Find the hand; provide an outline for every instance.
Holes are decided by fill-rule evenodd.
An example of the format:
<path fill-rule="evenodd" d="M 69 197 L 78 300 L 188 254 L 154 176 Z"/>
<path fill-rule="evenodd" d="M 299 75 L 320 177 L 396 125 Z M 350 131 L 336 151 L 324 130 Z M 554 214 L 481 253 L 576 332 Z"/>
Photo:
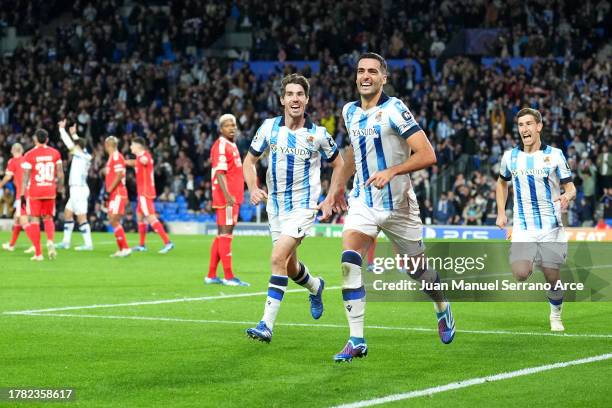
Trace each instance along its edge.
<path fill-rule="evenodd" d="M 340 213 L 344 211 L 348 210 L 348 204 L 346 198 L 344 194 L 344 190 L 338 190 L 336 193 L 328 195 L 323 202 L 318 205 L 317 209 L 322 211 L 322 215 L 318 218 L 322 221 L 326 220 L 334 213 Z"/>
<path fill-rule="evenodd" d="M 226 207 L 233 207 L 236 203 L 236 199 L 231 195 L 230 194 L 227 198 L 226 196 Z"/>
<path fill-rule="evenodd" d="M 564 211 L 568 209 L 569 203 L 570 200 L 566 194 L 562 194 L 555 200 L 553 201 L 557 202 L 557 200 L 560 204 L 560 207 L 562 211 Z"/>
<path fill-rule="evenodd" d="M 506 215 L 502 213 L 500 213 L 497 215 L 496 224 L 500 229 L 504 229 L 506 226 L 508 222 Z"/>
<path fill-rule="evenodd" d="M 384 188 L 391 180 L 395 176 L 390 168 L 385 170 L 376 172 L 366 181 L 366 186 L 372 185 L 377 188 L 380 189 Z"/>
<path fill-rule="evenodd" d="M 74 136 L 77 132 L 77 127 L 76 123 L 69 128 L 69 132 L 70 136 Z M 64 121 L 65 123 L 65 120 Z"/>
<path fill-rule="evenodd" d="M 67 121 L 66 119 L 63 119 L 58 122 L 58 127 L 63 129 L 64 128 L 65 128 Z"/>
<path fill-rule="evenodd" d="M 250 197 L 250 202 L 252 205 L 256 205 L 263 201 L 267 199 L 268 195 L 265 191 L 259 188 L 256 188 L 251 192 Z"/>

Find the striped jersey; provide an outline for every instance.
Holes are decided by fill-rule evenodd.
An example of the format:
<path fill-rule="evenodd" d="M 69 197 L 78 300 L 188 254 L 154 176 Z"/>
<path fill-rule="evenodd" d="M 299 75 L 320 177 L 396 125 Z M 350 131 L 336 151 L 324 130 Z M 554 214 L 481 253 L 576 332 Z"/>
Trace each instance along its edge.
<path fill-rule="evenodd" d="M 266 180 L 268 191 L 267 212 L 274 215 L 285 214 L 297 208 L 316 209 L 321 192 L 321 183 L 320 176 L 321 158 L 330 162 L 336 159 L 339 152 L 334 140 L 324 127 L 316 125 L 306 116 L 305 127 L 294 131 L 285 126 L 284 116 L 264 120 L 254 137 L 249 150 L 254 155 L 258 157 L 269 149 L 268 167 Z"/>
<path fill-rule="evenodd" d="M 502 157 L 500 169 L 500 176 L 504 181 L 513 181 L 514 191 L 514 201 L 513 228 L 521 230 L 545 230 L 562 227 L 559 204 L 554 202 L 560 196 L 560 186 L 572 180 L 571 170 L 561 150 L 543 144 L 538 152 L 526 153 L 518 146 L 505 152 Z"/>
<path fill-rule="evenodd" d="M 381 171 L 406 161 L 411 153 L 406 139 L 421 129 L 414 117 L 404 103 L 400 99 L 382 94 L 377 105 L 367 110 L 362 110 L 360 101 L 350 102 L 345 105 L 342 113 L 354 152 L 356 172 L 351 193 L 352 199 L 358 199 L 371 208 L 388 211 L 409 206 L 415 208 L 416 196 L 413 191 L 409 174 L 395 176 L 384 188 L 380 189 L 365 185 L 366 181 L 377 171 Z"/>
<path fill-rule="evenodd" d="M 92 159 L 92 155 L 83 150 L 75 150 L 71 151 L 73 155 L 70 167 L 69 182 L 69 186 L 74 187 L 74 186 L 85 187 L 87 186 L 87 178 Z"/>

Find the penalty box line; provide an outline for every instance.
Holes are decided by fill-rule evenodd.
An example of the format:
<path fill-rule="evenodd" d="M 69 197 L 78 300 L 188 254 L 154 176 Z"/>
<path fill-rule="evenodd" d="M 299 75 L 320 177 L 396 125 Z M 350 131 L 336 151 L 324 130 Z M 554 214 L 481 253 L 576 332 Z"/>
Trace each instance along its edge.
<path fill-rule="evenodd" d="M 155 321 L 210 324 L 251 325 L 258 323 L 251 321 L 218 320 L 202 319 L 193 319 L 162 317 L 134 316 L 107 315 L 78 314 L 45 312 L 43 313 L 31 312 L 27 313 L 14 314 L 12 315 L 31 316 L 77 318 L 86 318 L 120 320 Z M 484 335 L 552 337 L 559 338 L 601 338 L 612 339 L 612 334 L 593 334 L 581 333 L 562 334 L 546 332 L 525 332 L 498 330 L 480 330 L 458 329 L 457 333 Z M 428 332 L 438 332 L 434 328 L 367 325 L 365 329 L 399 331 Z M 311 323 L 286 323 L 278 322 L 276 326 L 324 328 L 346 329 L 346 325 L 341 324 Z"/>
<path fill-rule="evenodd" d="M 612 352 L 585 358 L 526 368 L 483 377 L 474 378 L 439 386 L 402 393 L 388 395 L 383 397 L 366 400 L 336 406 L 333 408 L 359 408 L 406 400 L 426 396 L 430 396 L 444 392 L 461 389 L 485 383 L 501 381 L 513 378 L 530 375 L 547 371 L 568 367 L 608 360 L 612 358 Z"/>

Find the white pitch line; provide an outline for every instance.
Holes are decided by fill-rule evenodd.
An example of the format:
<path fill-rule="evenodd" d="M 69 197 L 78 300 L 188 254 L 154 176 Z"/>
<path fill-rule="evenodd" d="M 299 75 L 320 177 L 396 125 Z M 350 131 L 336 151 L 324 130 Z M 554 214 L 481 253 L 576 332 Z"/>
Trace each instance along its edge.
<path fill-rule="evenodd" d="M 35 313 L 40 313 L 60 311 L 89 309 L 108 308 L 163 304 L 187 302 L 237 298 L 239 298 L 266 295 L 268 292 L 253 292 L 236 294 L 199 297 L 185 298 L 166 299 L 150 301 L 142 301 L 125 303 L 111 304 L 99 304 L 80 306 L 72 306 L 32 310 L 14 311 L 6 311 L 2 314 L 13 315 L 25 315 Z M 302 292 L 306 292 L 306 289 L 289 289 L 284 293 Z M 325 288 L 325 290 L 331 290 L 340 289 L 340 286 L 339 286 Z"/>
<path fill-rule="evenodd" d="M 505 380 L 517 377 L 525 376 L 561 368 L 597 362 L 612 359 L 612 353 L 607 353 L 586 358 L 521 369 L 489 376 L 470 379 L 439 386 L 404 393 L 394 394 L 378 398 L 340 405 L 334 408 L 357 408 L 366 407 L 425 396 L 430 396 L 443 392 L 465 388 L 480 384 Z"/>
<path fill-rule="evenodd" d="M 136 316 L 106 315 L 78 314 L 49 313 L 47 312 L 42 313 L 33 312 L 20 314 L 12 313 L 12 315 L 31 316 L 66 317 L 130 320 L 158 321 L 178 322 L 212 324 L 233 324 L 242 325 L 255 324 L 258 322 L 250 321 L 216 320 L 200 319 L 193 319 L 158 317 Z M 458 333 L 476 334 L 489 335 L 532 336 L 548 336 L 560 338 L 612 338 L 612 334 L 562 334 L 539 332 L 518 332 L 499 330 L 464 330 L 458 329 Z M 366 329 L 383 330 L 409 331 L 424 332 L 437 332 L 438 329 L 418 327 L 402 327 L 390 326 L 370 325 L 365 327 Z M 346 325 L 339 324 L 311 323 L 276 323 L 277 326 L 300 327 L 327 328 L 335 328 L 346 329 Z"/>

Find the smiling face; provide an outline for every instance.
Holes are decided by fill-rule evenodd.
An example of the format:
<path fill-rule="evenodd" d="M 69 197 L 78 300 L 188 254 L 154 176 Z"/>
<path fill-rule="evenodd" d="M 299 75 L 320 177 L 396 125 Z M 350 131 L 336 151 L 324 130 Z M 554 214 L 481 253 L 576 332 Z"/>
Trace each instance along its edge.
<path fill-rule="evenodd" d="M 368 98 L 381 93 L 383 85 L 386 84 L 387 78 L 386 72 L 384 72 L 379 61 L 372 58 L 364 58 L 359 61 L 357 69 L 356 82 L 358 91 L 361 96 Z"/>
<path fill-rule="evenodd" d="M 286 85 L 284 96 L 281 97 L 281 103 L 284 107 L 284 113 L 295 119 L 298 119 L 304 116 L 306 106 L 309 100 L 303 87 L 298 84 L 290 83 Z"/>
<path fill-rule="evenodd" d="M 540 133 L 544 125 L 540 122 L 538 123 L 536 118 L 530 114 L 525 115 L 521 116 L 517 119 L 518 125 L 518 129 L 522 142 L 525 147 L 530 147 L 536 145 L 540 140 Z"/>

